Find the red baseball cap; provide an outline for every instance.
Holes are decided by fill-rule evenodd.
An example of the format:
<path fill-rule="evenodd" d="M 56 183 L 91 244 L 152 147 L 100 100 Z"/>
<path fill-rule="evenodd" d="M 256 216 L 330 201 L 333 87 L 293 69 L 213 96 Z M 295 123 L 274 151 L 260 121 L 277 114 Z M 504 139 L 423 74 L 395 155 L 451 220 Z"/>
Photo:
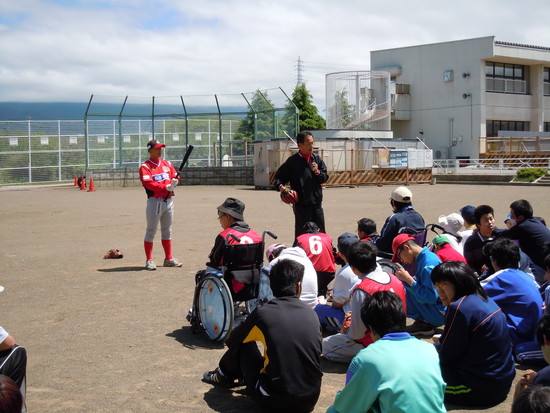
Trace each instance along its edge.
<path fill-rule="evenodd" d="M 155 139 L 151 140 L 147 143 L 147 150 L 159 148 L 166 147 L 166 145 Z"/>
<path fill-rule="evenodd" d="M 406 242 L 410 240 L 414 241 L 414 237 L 413 237 L 409 234 L 403 233 L 398 235 L 393 239 L 392 244 L 392 250 L 394 255 L 393 256 L 391 260 L 393 262 L 399 262 L 400 260 L 397 255 L 397 250 Z"/>

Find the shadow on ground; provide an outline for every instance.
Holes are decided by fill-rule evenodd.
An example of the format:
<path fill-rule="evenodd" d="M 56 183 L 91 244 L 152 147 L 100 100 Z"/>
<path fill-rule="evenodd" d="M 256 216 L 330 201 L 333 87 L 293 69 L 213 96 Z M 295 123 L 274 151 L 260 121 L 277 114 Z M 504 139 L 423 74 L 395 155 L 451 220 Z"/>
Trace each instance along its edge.
<path fill-rule="evenodd" d="M 145 267 L 143 266 L 125 266 L 125 267 L 105 268 L 99 269 L 96 271 L 108 273 L 115 272 L 130 272 L 141 271 L 145 271 Z"/>
<path fill-rule="evenodd" d="M 263 411 L 254 399 L 242 393 L 242 390 L 235 390 L 214 386 L 204 394 L 204 400 L 212 410 L 219 412 L 229 413 L 236 412 L 259 413 Z"/>
<path fill-rule="evenodd" d="M 223 349 L 224 347 L 223 343 L 209 340 L 205 334 L 201 332 L 194 334 L 192 331 L 191 326 L 182 326 L 181 328 L 166 334 L 167 337 L 171 337 L 180 343 L 185 347 L 193 350 L 194 349 L 198 348 L 210 350 L 216 350 Z"/>

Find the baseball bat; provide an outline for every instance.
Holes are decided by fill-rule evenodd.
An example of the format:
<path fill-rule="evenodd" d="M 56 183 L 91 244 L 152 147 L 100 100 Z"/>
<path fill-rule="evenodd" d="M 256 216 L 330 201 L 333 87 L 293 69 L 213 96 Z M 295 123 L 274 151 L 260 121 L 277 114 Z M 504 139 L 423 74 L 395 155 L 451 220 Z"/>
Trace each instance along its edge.
<path fill-rule="evenodd" d="M 176 178 L 180 178 L 180 173 L 183 169 L 189 158 L 194 148 L 194 146 L 193 145 L 189 145 L 185 153 L 181 164 L 176 174 Z M 170 195 L 170 191 L 164 199 L 164 201 L 166 201 Z"/>

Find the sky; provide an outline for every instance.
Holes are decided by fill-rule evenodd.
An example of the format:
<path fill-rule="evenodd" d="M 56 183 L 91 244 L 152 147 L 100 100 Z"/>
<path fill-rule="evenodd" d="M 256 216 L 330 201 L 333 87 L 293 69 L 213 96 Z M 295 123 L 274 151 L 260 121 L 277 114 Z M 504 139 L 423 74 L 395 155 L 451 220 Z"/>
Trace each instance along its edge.
<path fill-rule="evenodd" d="M 458 1 L 408 0 L 377 1 L 366 0 L 111 0 L 5 0 L 0 3 L 0 102 L 86 102 L 91 95 L 142 96 L 159 96 L 236 94 L 280 87 L 290 95 L 296 85 L 298 56 L 303 62 L 303 78 L 320 111 L 324 112 L 325 76 L 329 72 L 369 70 L 369 52 L 375 50 L 495 35 L 496 40 L 550 47 L 550 0 L 462 0 Z"/>

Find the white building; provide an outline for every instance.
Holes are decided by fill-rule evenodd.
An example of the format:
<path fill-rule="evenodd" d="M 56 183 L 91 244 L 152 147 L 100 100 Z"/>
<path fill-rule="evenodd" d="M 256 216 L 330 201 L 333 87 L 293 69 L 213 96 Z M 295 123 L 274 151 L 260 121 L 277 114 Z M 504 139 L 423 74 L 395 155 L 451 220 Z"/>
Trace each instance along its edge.
<path fill-rule="evenodd" d="M 519 136 L 531 136 L 550 131 L 550 47 L 523 45 L 496 41 L 493 36 L 479 38 L 375 51 L 370 52 L 371 70 L 385 70 L 391 73 L 392 103 L 391 127 L 395 138 L 405 138 L 420 137 L 433 149 L 435 158 L 478 158 L 480 154 L 480 137 L 499 136 L 499 131 L 520 131 Z M 518 136 L 516 132 L 504 133 L 500 136 Z"/>

